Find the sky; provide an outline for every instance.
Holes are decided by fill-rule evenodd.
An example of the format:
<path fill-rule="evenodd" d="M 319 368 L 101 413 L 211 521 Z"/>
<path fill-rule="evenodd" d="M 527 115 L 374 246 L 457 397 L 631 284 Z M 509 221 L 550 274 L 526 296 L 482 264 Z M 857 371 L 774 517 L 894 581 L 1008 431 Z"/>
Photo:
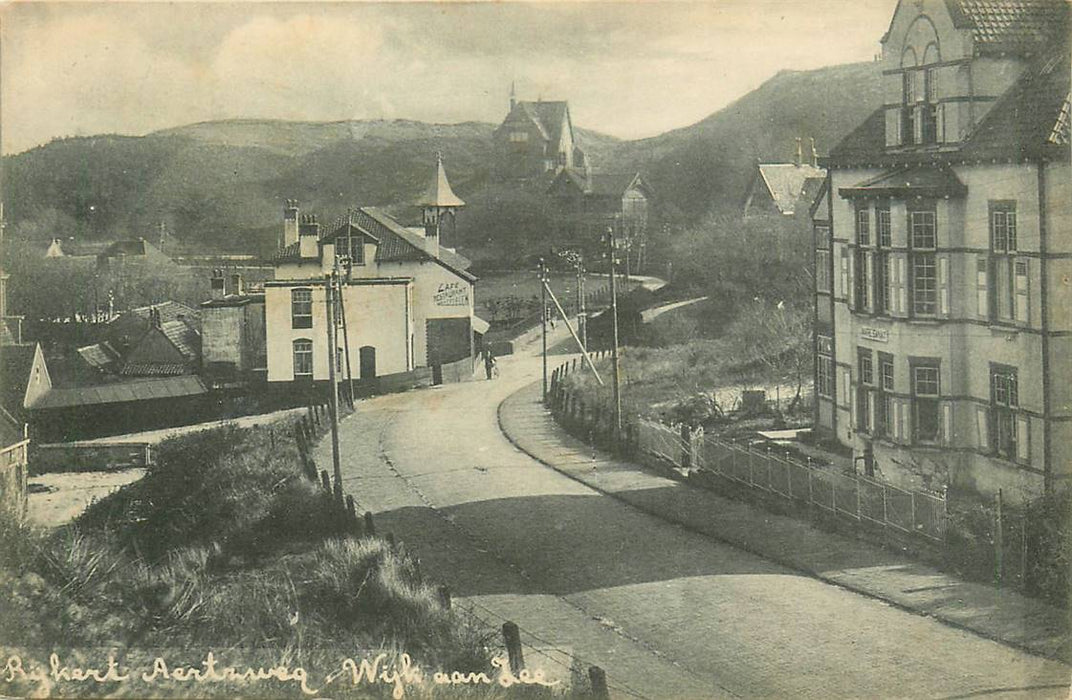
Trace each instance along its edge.
<path fill-rule="evenodd" d="M 406 119 L 445 123 L 475 120 L 497 123 L 506 115 L 512 82 L 520 99 L 568 99 L 574 124 L 623 138 L 641 138 L 692 124 L 733 101 L 783 69 L 800 70 L 873 59 L 897 0 L 709 0 L 705 2 L 641 2 L 525 2 L 85 3 L 9 2 L 0 7 L 0 146 L 5 154 L 20 152 L 58 137 L 106 133 L 139 134 L 198 121 L 240 118 L 301 120 Z"/>

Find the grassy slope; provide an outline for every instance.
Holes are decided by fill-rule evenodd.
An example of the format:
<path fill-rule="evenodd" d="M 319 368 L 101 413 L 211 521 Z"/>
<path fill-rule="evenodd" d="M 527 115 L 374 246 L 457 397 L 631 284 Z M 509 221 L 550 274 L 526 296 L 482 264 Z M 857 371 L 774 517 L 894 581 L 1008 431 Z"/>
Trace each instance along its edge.
<path fill-rule="evenodd" d="M 147 669 L 156 654 L 167 655 L 173 663 L 199 664 L 209 649 L 232 664 L 268 665 L 282 662 L 318 671 L 316 685 L 347 656 L 409 653 L 425 668 L 489 670 L 483 633 L 439 606 L 434 590 L 422 582 L 413 559 L 376 538 L 348 538 L 328 495 L 302 475 L 295 443 L 277 428 L 273 439 L 266 428 L 242 429 L 227 428 L 168 441 L 161 446 L 158 463 L 143 480 L 96 504 L 72 526 L 50 533 L 8 530 L 0 543 L 0 626 L 3 647 L 44 661 L 53 649 L 63 657 L 100 665 L 112 649 L 126 666 Z M 132 696 L 189 694 L 182 684 L 148 685 L 134 681 L 118 690 Z M 293 683 L 265 682 L 244 689 L 244 694 L 294 697 L 300 695 Z M 199 685 L 198 693 L 233 698 L 242 689 L 233 683 Z M 101 691 L 72 683 L 53 690 L 56 694 Z M 348 683 L 340 682 L 326 692 L 347 695 Z M 18 694 L 31 691 L 32 683 L 10 688 Z"/>

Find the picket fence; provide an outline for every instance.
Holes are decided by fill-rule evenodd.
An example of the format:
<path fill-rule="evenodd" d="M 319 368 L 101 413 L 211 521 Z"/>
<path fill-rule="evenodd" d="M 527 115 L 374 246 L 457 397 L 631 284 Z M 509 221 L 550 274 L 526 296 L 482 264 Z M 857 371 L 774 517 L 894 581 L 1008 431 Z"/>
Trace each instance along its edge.
<path fill-rule="evenodd" d="M 548 401 L 555 419 L 572 433 L 591 442 L 614 448 L 629 456 L 648 456 L 677 469 L 695 470 L 727 480 L 750 491 L 778 497 L 794 503 L 804 504 L 843 518 L 937 541 L 944 540 L 948 520 L 946 495 L 900 488 L 859 474 L 843 473 L 801 461 L 769 444 L 727 441 L 681 425 L 672 426 L 641 418 L 623 418 L 621 435 L 614 436 L 612 410 L 610 406 L 583 396 L 564 381 L 567 376 L 581 367 L 575 359 L 552 371 Z M 606 353 L 596 353 L 597 359 Z"/>

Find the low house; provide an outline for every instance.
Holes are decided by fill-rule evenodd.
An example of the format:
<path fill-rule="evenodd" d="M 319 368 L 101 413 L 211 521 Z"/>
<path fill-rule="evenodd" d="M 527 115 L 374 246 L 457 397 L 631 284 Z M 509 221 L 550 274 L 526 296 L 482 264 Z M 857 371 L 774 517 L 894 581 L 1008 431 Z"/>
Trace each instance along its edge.
<path fill-rule="evenodd" d="M 599 173 L 564 170 L 553 179 L 546 193 L 555 200 L 560 218 L 560 225 L 569 237 L 597 237 L 606 231 L 608 226 L 614 226 L 621 237 L 628 239 L 643 236 L 648 227 L 653 191 L 639 173 Z"/>
<path fill-rule="evenodd" d="M 315 216 L 299 216 L 297 203 L 289 200 L 284 210 L 283 247 L 275 259 L 275 280 L 264 283 L 268 382 L 311 382 L 329 379 L 329 358 L 335 357 L 338 371 L 349 371 L 354 379 L 371 379 L 380 375 L 406 372 L 422 366 L 436 367 L 475 356 L 473 298 L 475 277 L 467 271 L 470 261 L 439 242 L 443 228 L 461 202 L 450 190 L 438 162 L 430 198 L 422 204 L 424 228 L 407 229 L 379 208 L 358 207 L 322 230 Z M 337 347 L 329 352 L 326 276 L 340 270 L 342 294 L 332 313 L 338 324 Z"/>

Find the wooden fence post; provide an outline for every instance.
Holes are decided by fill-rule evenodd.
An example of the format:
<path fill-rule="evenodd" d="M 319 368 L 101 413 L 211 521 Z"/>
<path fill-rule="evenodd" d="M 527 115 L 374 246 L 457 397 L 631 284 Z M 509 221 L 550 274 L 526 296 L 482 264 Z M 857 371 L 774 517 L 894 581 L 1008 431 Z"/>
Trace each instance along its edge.
<path fill-rule="evenodd" d="M 320 473 L 322 486 L 326 491 L 330 492 L 331 490 L 330 479 L 327 471 L 322 469 Z"/>
<path fill-rule="evenodd" d="M 369 511 L 364 512 L 364 529 L 366 536 L 373 537 L 376 535 L 376 531 L 373 519 L 373 514 Z"/>
<path fill-rule="evenodd" d="M 589 676 L 591 687 L 591 696 L 597 700 L 609 700 L 609 693 L 605 671 L 598 666 L 592 665 L 589 669 Z"/>
<path fill-rule="evenodd" d="M 683 445 L 681 461 L 681 467 L 684 469 L 690 469 L 692 464 L 692 450 L 691 429 L 686 423 L 682 423 L 680 427 L 680 435 Z"/>
<path fill-rule="evenodd" d="M 449 611 L 452 607 L 451 591 L 448 585 L 443 584 L 438 586 L 437 590 L 437 594 L 440 606 Z"/>
<path fill-rule="evenodd" d="M 524 663 L 519 631 L 518 627 L 513 621 L 508 621 L 503 624 L 502 629 L 504 640 L 508 655 L 511 671 L 516 678 L 524 667 Z"/>

